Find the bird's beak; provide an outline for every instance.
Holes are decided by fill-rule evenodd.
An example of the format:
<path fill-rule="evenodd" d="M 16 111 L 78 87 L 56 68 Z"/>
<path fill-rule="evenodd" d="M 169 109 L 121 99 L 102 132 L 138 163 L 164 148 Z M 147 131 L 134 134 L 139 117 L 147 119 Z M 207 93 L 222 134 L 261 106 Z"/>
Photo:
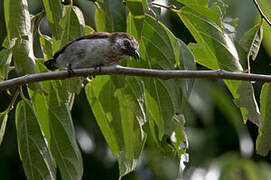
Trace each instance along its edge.
<path fill-rule="evenodd" d="M 130 55 L 136 59 L 136 61 L 138 61 L 140 57 L 138 50 L 134 50 L 132 54 Z"/>

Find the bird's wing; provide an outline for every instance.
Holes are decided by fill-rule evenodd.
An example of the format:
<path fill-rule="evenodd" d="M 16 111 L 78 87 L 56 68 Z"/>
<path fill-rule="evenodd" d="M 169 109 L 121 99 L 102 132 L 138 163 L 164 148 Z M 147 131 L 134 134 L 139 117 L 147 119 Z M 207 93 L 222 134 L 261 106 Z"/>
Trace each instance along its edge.
<path fill-rule="evenodd" d="M 72 41 L 71 41 L 60 49 L 54 54 L 54 59 L 56 59 L 69 45 L 76 41 L 77 41 L 85 39 L 94 39 L 109 38 L 111 34 L 110 33 L 102 32 L 98 32 L 96 33 L 91 34 L 84 36 L 80 37 Z"/>

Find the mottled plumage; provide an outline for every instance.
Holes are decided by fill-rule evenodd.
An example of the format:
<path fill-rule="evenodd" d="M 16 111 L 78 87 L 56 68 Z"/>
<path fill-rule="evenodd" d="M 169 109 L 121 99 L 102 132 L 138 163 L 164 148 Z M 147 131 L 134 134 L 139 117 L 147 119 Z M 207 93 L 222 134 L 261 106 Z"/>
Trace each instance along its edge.
<path fill-rule="evenodd" d="M 112 65 L 117 63 L 128 56 L 133 56 L 136 60 L 139 58 L 138 49 L 139 47 L 137 42 L 134 37 L 126 33 L 122 32 L 117 32 L 115 33 L 95 33 L 85 36 L 79 38 L 70 42 L 55 53 L 54 58 L 55 59 L 49 60 L 44 63 L 48 69 L 53 70 L 59 68 L 67 68 L 70 70 L 74 69 L 83 68 Z"/>

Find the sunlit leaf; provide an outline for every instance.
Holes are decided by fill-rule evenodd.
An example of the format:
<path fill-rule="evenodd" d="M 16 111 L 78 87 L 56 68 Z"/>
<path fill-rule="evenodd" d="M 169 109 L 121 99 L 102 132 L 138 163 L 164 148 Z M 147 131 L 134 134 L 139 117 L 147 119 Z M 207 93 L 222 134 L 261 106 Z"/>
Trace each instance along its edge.
<path fill-rule="evenodd" d="M 235 46 L 229 36 L 218 26 L 212 21 L 202 16 L 196 12 L 186 7 L 182 8 L 178 14 L 186 26 L 190 31 L 197 42 L 197 44 L 190 44 L 189 46 L 195 57 L 195 60 L 200 64 L 208 68 L 213 69 L 223 69 L 231 71 L 242 71 L 243 69 L 239 61 L 239 57 Z M 254 97 L 253 87 L 252 87 L 251 83 L 247 82 L 234 81 L 224 80 L 227 86 L 235 99 L 238 98 L 238 104 L 241 109 L 243 116 L 244 122 L 248 119 L 259 126 L 259 116 L 257 103 Z M 247 89 L 242 87 L 246 85 Z M 251 103 L 246 104 L 248 100 Z"/>
<path fill-rule="evenodd" d="M 90 83 L 85 87 L 86 94 L 89 102 L 91 106 L 97 122 L 104 136 L 106 141 L 111 149 L 112 153 L 116 155 L 120 151 L 123 146 L 123 137 L 122 133 L 120 116 L 119 111 L 119 104 L 114 94 L 114 88 L 109 76 L 98 76 Z"/>
<path fill-rule="evenodd" d="M 85 33 L 84 31 L 85 35 L 92 34 L 95 30 L 91 27 L 87 25 L 85 25 L 85 30 L 84 28 Z"/>
<path fill-rule="evenodd" d="M 234 44 L 228 35 L 224 33 L 220 27 L 212 21 L 189 8 L 185 7 L 180 10 L 178 14 L 197 42 L 197 45 L 191 45 L 190 47 L 194 55 L 196 60 L 198 63 L 211 69 L 217 69 L 219 68 L 232 71 L 242 71 L 243 69 L 239 62 L 238 54 Z"/>
<path fill-rule="evenodd" d="M 136 166 L 145 141 L 145 134 L 142 128 L 143 125 L 146 121 L 144 111 L 141 105 L 142 105 L 137 98 L 143 95 L 138 92 L 137 86 L 138 87 L 137 81 L 132 81 L 130 76 L 128 82 L 124 83 L 124 78 L 113 76 L 98 76 L 86 86 L 86 92 L 88 100 L 91 106 L 97 122 L 107 142 L 111 149 L 113 154 L 118 155 L 119 159 L 118 158 L 120 173 L 120 177 L 121 177 L 133 170 Z"/>
<path fill-rule="evenodd" d="M 27 100 L 22 100 L 17 104 L 16 113 L 16 124 L 18 144 L 19 153 L 21 158 L 26 175 L 28 180 L 45 179 L 56 179 L 56 170 L 46 142 L 41 132 L 36 118 L 31 105 Z"/>

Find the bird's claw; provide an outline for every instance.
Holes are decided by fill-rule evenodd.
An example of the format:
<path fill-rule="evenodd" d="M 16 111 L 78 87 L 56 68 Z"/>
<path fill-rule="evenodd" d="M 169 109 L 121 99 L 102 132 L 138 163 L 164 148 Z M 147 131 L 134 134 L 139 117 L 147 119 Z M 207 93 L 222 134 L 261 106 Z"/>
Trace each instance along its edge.
<path fill-rule="evenodd" d="M 71 64 L 69 64 L 68 66 L 67 73 L 68 71 L 68 76 L 71 77 L 74 72 L 72 68 L 71 69 Z"/>
<path fill-rule="evenodd" d="M 96 71 L 98 69 L 100 73 L 101 71 L 101 66 L 102 68 L 103 64 L 98 64 L 100 65 L 96 65 L 94 68 Z"/>

